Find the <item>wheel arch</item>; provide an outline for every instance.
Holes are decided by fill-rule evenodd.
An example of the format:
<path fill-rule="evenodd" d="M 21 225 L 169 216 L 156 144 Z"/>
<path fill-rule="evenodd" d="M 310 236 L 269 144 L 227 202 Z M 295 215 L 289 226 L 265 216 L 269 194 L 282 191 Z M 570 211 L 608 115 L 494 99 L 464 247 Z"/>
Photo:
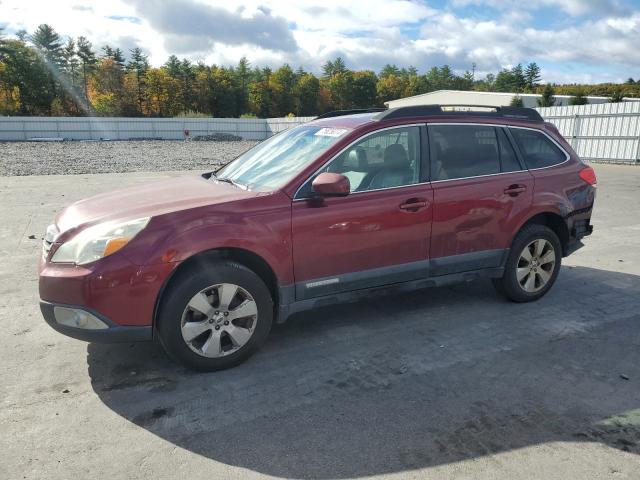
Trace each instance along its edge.
<path fill-rule="evenodd" d="M 567 225 L 562 216 L 556 213 L 555 212 L 544 212 L 538 213 L 525 221 L 518 230 L 518 233 L 520 231 L 528 225 L 534 224 L 538 224 L 546 226 L 555 232 L 560 241 L 564 257 L 566 254 L 566 250 L 570 240 L 570 233 Z"/>
<path fill-rule="evenodd" d="M 155 337 L 156 324 L 159 310 L 164 295 L 173 283 L 188 272 L 188 270 L 197 266 L 206 266 L 217 260 L 233 260 L 243 265 L 251 270 L 261 278 L 271 293 L 274 305 L 274 315 L 278 312 L 279 298 L 279 283 L 275 272 L 266 260 L 254 252 L 246 249 L 235 247 L 224 247 L 204 251 L 193 255 L 181 262 L 179 266 L 173 270 L 165 281 L 158 294 L 155 303 L 153 313 L 153 329 Z"/>

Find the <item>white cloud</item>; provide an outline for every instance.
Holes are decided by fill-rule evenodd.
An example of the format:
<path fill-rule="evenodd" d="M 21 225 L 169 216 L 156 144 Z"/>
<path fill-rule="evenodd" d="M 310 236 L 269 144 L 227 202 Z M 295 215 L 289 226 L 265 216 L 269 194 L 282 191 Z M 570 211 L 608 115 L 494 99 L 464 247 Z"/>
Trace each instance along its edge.
<path fill-rule="evenodd" d="M 542 66 L 545 79 L 551 81 L 609 80 L 636 76 L 640 67 L 640 8 L 631 9 L 623 0 L 529 0 L 526 11 L 517 0 L 451 0 L 446 8 L 436 9 L 421 1 L 403 0 L 355 0 L 351 2 L 332 0 L 312 0 L 292 2 L 283 0 L 244 0 L 240 2 L 224 2 L 220 0 L 111 0 L 107 2 L 80 0 L 3 0 L 0 4 L 0 18 L 5 19 L 8 33 L 23 28 L 32 31 L 41 23 L 49 23 L 63 35 L 88 37 L 97 48 L 107 43 L 127 49 L 136 43 L 150 53 L 152 63 L 159 66 L 171 53 L 216 64 L 234 64 L 245 54 L 254 65 L 277 65 L 285 62 L 318 72 L 323 62 L 342 54 L 349 67 L 378 69 L 386 63 L 415 66 L 422 70 L 446 63 L 459 70 L 470 69 L 475 62 L 479 73 L 488 72 L 520 62 L 535 61 Z M 574 18 L 566 23 L 562 14 L 541 21 L 536 12 L 543 7 L 553 7 Z M 476 17 L 465 5 L 491 6 L 496 17 Z"/>
<path fill-rule="evenodd" d="M 626 5 L 619 0 L 528 0 L 526 3 L 526 10 L 530 11 L 548 7 L 558 9 L 573 16 L 577 16 L 595 13 L 619 14 L 627 10 Z M 521 0 L 453 0 L 452 4 L 456 6 L 479 5 L 489 6 L 496 9 L 513 11 L 518 10 L 522 10 L 525 5 Z"/>

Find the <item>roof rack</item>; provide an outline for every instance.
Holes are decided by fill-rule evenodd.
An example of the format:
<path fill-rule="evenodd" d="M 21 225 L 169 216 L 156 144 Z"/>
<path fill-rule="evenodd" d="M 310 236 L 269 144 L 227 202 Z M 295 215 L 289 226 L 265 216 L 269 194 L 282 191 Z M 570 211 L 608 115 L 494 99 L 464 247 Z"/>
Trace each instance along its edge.
<path fill-rule="evenodd" d="M 392 119 L 431 116 L 471 115 L 494 118 L 503 118 L 532 121 L 540 122 L 544 121 L 540 115 L 536 110 L 529 108 L 502 106 L 474 105 L 462 105 L 464 104 L 444 105 L 418 105 L 402 107 L 398 107 L 385 110 L 374 117 L 378 120 L 385 120 Z M 454 110 L 454 108 L 481 108 L 485 110 Z"/>
<path fill-rule="evenodd" d="M 316 116 L 316 120 L 319 119 L 335 117 L 355 114 L 368 113 L 383 112 L 387 110 L 386 108 L 382 108 L 376 107 L 377 108 L 353 109 L 339 110 L 328 112 L 317 117 Z"/>

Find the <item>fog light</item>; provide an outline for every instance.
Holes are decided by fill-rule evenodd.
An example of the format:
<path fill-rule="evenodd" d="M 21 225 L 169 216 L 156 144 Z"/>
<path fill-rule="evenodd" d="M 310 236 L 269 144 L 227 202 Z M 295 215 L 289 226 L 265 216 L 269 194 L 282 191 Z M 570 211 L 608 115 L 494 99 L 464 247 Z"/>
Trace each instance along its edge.
<path fill-rule="evenodd" d="M 59 324 L 71 327 L 85 329 L 106 329 L 110 327 L 90 313 L 83 310 L 65 307 L 55 306 L 54 309 L 54 315 L 56 320 Z"/>

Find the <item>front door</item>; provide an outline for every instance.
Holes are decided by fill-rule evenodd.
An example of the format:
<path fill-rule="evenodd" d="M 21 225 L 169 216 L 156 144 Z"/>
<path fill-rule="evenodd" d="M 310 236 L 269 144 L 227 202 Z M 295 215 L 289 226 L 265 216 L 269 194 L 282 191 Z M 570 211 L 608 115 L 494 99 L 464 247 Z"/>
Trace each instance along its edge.
<path fill-rule="evenodd" d="M 292 220 L 293 256 L 297 300 L 426 277 L 428 273 L 429 242 L 432 214 L 433 193 L 429 184 L 422 181 L 424 172 L 421 162 L 420 126 L 408 126 L 382 130 L 368 135 L 351 145 L 321 170 L 344 174 L 351 182 L 351 193 L 346 197 L 329 198 L 319 201 L 309 200 L 312 178 L 300 189 L 293 203 Z"/>

